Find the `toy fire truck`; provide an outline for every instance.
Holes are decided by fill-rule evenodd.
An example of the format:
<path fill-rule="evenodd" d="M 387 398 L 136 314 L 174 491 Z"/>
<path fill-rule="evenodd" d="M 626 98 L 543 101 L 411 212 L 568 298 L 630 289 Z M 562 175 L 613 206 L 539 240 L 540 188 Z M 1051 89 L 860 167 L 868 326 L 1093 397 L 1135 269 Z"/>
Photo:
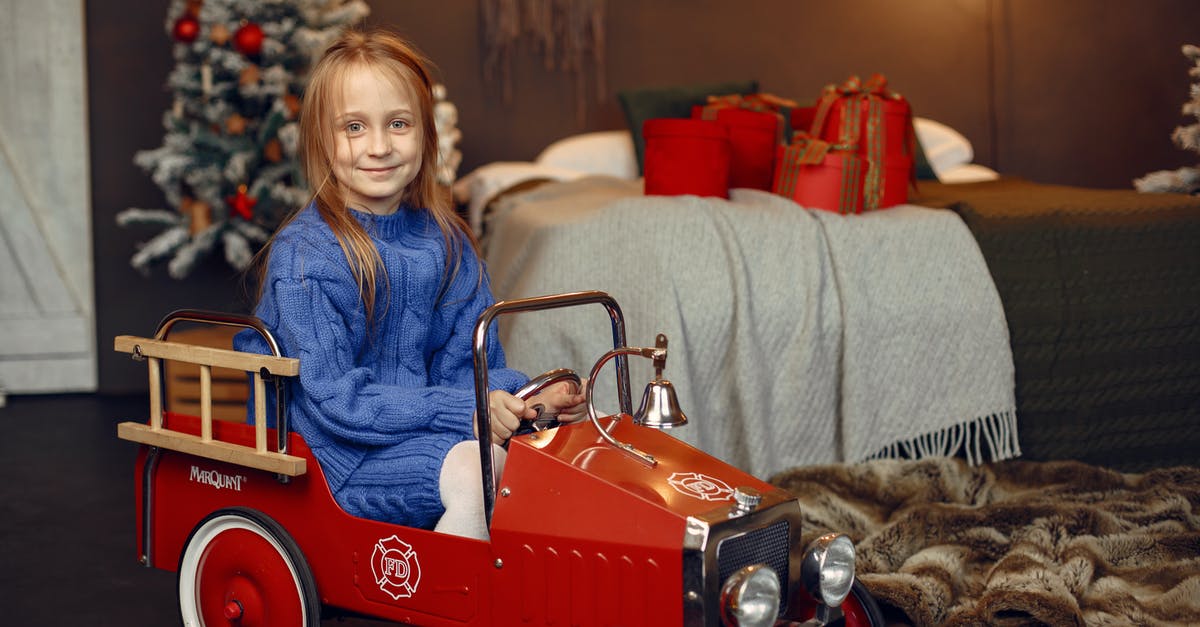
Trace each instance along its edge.
<path fill-rule="evenodd" d="M 284 382 L 299 373 L 299 360 L 283 357 L 267 329 L 255 318 L 191 311 L 168 315 L 153 338 L 117 336 L 114 347 L 148 363 L 151 399 L 149 421 L 120 423 L 119 437 L 143 444 L 136 460 L 137 553 L 143 565 L 178 572 L 180 609 L 184 625 L 313 626 L 329 615 L 363 616 L 415 625 L 615 625 L 748 626 L 806 624 L 882 625 L 878 606 L 854 576 L 854 547 L 844 535 L 823 536 L 806 547 L 800 546 L 801 509 L 792 495 L 693 448 L 662 430 L 686 420 L 662 371 L 668 353 L 663 336 L 654 347 L 626 347 L 624 319 L 616 302 L 603 292 L 582 292 L 499 302 L 480 315 L 474 337 L 478 433 L 489 433 L 485 336 L 497 315 L 587 304 L 604 305 L 612 322 L 614 349 L 599 358 L 586 383 L 589 420 L 559 425 L 546 418 L 511 439 L 502 476 L 494 477 L 490 446 L 479 447 L 490 541 L 475 540 L 350 516 L 339 508 L 312 453 L 298 434 L 288 431 Z M 247 327 L 263 335 L 275 354 L 259 355 L 168 341 L 169 328 L 181 321 Z M 253 424 L 212 419 L 211 368 L 234 368 L 249 373 L 254 392 Z M 200 416 L 165 411 L 161 389 L 164 360 L 200 365 Z M 601 417 L 595 410 L 593 387 L 602 366 L 615 358 L 619 413 Z M 637 412 L 632 412 L 627 358 L 651 358 L 658 372 Z M 529 396 L 555 381 L 579 376 L 561 369 L 536 378 L 520 392 Z M 268 383 L 275 389 L 272 422 L 267 413 Z"/>

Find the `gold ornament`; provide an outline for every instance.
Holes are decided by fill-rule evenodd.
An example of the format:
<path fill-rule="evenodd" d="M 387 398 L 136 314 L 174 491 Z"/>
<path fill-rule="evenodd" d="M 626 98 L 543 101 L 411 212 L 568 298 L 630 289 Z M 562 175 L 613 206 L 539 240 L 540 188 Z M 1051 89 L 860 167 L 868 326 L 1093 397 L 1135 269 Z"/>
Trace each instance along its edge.
<path fill-rule="evenodd" d="M 281 142 L 277 139 L 272 139 L 266 143 L 263 149 L 264 158 L 273 163 L 280 162 L 283 158 Z"/>
<path fill-rule="evenodd" d="M 296 96 L 290 93 L 283 96 L 283 101 L 288 113 L 288 118 L 293 119 L 296 117 L 300 109 L 300 99 Z"/>
<path fill-rule="evenodd" d="M 228 42 L 232 35 L 227 26 L 223 23 L 219 23 L 214 25 L 210 28 L 209 35 L 210 40 L 217 46 L 223 46 Z"/>
<path fill-rule="evenodd" d="M 249 64 L 241 72 L 239 78 L 239 84 L 243 86 L 248 86 L 258 83 L 260 78 L 260 72 L 258 66 L 253 64 Z"/>
<path fill-rule="evenodd" d="M 189 232 L 193 237 L 207 229 L 212 225 L 212 211 L 210 206 L 205 201 L 195 200 L 187 204 L 189 209 L 184 213 L 190 217 L 189 228 Z"/>
<path fill-rule="evenodd" d="M 247 119 L 239 114 L 237 113 L 233 113 L 226 119 L 225 124 L 227 132 L 232 135 L 241 135 L 245 132 L 247 125 Z"/>

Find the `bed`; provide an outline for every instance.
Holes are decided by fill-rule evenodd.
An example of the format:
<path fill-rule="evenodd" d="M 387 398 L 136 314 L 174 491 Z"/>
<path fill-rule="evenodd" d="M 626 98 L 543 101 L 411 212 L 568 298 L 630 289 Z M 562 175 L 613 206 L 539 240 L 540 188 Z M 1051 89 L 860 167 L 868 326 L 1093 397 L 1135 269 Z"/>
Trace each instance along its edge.
<path fill-rule="evenodd" d="M 1003 324 L 1009 355 L 991 339 L 990 359 L 1012 359 L 1017 436 L 998 452 L 1033 460 L 1072 459 L 1132 471 L 1200 461 L 1200 309 L 1200 199 L 1188 196 L 1054 186 L 1002 177 L 972 162 L 968 140 L 947 126 L 917 117 L 916 130 L 936 180 L 922 180 L 904 211 L 854 218 L 834 218 L 752 190 L 735 190 L 730 201 L 678 197 L 642 198 L 631 136 L 626 130 L 588 133 L 554 142 L 532 162 L 490 163 L 460 180 L 456 189 L 483 243 L 497 297 L 505 298 L 576 289 L 608 289 L 620 300 L 632 325 L 646 325 L 630 341 L 652 342 L 655 325 L 672 324 L 677 345 L 671 375 L 696 385 L 684 390 L 699 420 L 724 424 L 716 434 L 682 436 L 763 476 L 797 464 L 864 460 L 881 452 L 854 442 L 851 427 L 833 426 L 837 441 L 810 442 L 802 455 L 794 451 L 762 458 L 744 448 L 760 444 L 734 432 L 765 415 L 808 414 L 810 423 L 837 423 L 849 390 L 824 389 L 819 403 L 808 388 L 808 404 L 748 398 L 755 386 L 719 380 L 732 353 L 719 333 L 730 320 L 709 320 L 713 304 L 737 304 L 737 297 L 780 312 L 753 311 L 763 319 L 811 322 L 801 314 L 820 302 L 816 287 L 786 277 L 783 271 L 806 272 L 799 258 L 816 254 L 816 244 L 800 241 L 805 227 L 818 226 L 821 246 L 835 241 L 831 227 L 870 230 L 897 216 L 944 232 L 935 244 L 962 248 L 952 260 L 974 274 L 955 279 L 988 284 L 1000 300 L 997 308 L 981 293 L 973 304 L 961 299 L 934 304 L 918 291 L 910 291 L 911 315 L 973 321 L 984 310 Z M 559 360 L 584 372 L 603 350 L 603 334 L 577 320 L 545 320 L 536 340 L 502 326 L 507 348 L 519 367 L 536 370 Z M 678 237 L 710 237 L 709 249 L 736 247 L 736 238 L 777 237 L 784 224 L 796 237 L 782 239 L 788 254 L 749 245 L 730 255 L 685 258 L 690 246 L 671 246 Z M 914 265 L 896 273 L 897 281 L 914 272 L 946 272 L 936 264 L 921 270 L 910 246 L 894 251 L 893 263 Z M 826 311 L 825 328 L 807 339 L 828 358 L 842 346 L 821 346 L 833 331 Z M 890 431 L 912 451 L 921 433 Z M 793 351 L 789 359 L 803 359 L 826 375 L 829 365 Z M 991 399 L 970 410 L 981 415 L 1003 404 Z M 797 370 L 782 357 L 770 363 L 784 373 Z M 946 277 L 925 276 L 918 285 L 947 281 Z M 761 370 L 745 353 L 739 366 Z M 906 328 L 882 326 L 879 331 L 899 335 Z M 821 306 L 842 308 L 846 303 L 826 299 Z"/>
<path fill-rule="evenodd" d="M 935 180 L 923 180 L 907 205 L 853 218 L 808 209 L 762 191 L 733 190 L 729 199 L 643 197 L 627 132 L 590 133 L 556 142 L 531 163 L 489 164 L 460 181 L 458 192 L 481 239 L 498 299 L 581 289 L 606 289 L 623 305 L 631 344 L 650 344 L 660 330 L 671 339 L 665 376 L 674 381 L 691 422 L 677 436 L 798 494 L 805 512 L 806 534 L 846 529 L 860 548 L 861 573 L 897 624 L 1194 624 L 1200 621 L 1200 478 L 1200 198 L 1047 185 L 1004 177 L 971 163 L 971 148 L 951 129 L 918 122 L 918 135 L 935 162 Z M 502 320 L 502 338 L 512 365 L 533 372 L 566 365 L 586 373 L 607 346 L 607 320 L 602 311 Z M 633 361 L 635 388 L 652 373 Z"/>
<path fill-rule="evenodd" d="M 678 436 L 762 478 L 792 466 L 885 456 L 963 453 L 978 461 L 1018 455 L 1012 364 L 1002 310 L 978 250 L 961 221 L 946 212 L 909 206 L 857 221 L 826 212 L 807 212 L 779 196 L 755 190 L 733 190 L 731 199 L 643 196 L 631 134 L 616 131 L 584 134 L 553 143 L 531 163 L 505 162 L 486 165 L 458 182 L 458 192 L 483 243 L 494 290 L 499 299 L 582 289 L 601 289 L 613 294 L 626 310 L 631 342 L 650 344 L 663 331 L 675 346 L 668 373 L 695 418 Z M 606 348 L 603 312 L 571 312 L 551 317 L 502 321 L 502 335 L 511 365 L 533 373 L 563 365 L 585 373 Z M 969 164 L 971 150 L 964 138 L 942 124 L 917 120 L 933 168 L 947 178 L 991 178 L 995 173 Z M 942 255 L 950 251 L 971 263 L 944 264 Z M 942 400 L 931 411 L 929 397 Z M 930 274 L 933 281 L 909 281 Z"/>

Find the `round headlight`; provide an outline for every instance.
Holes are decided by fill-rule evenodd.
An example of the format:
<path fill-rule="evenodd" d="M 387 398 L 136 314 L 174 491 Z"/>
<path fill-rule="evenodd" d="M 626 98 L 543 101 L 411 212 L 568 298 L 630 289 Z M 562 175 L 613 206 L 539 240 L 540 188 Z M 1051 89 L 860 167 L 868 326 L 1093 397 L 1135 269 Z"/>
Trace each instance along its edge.
<path fill-rule="evenodd" d="M 726 580 L 721 593 L 721 610 L 724 624 L 733 627 L 756 627 L 773 625 L 778 615 L 780 602 L 780 586 L 778 576 L 774 570 L 764 564 L 756 564 L 741 568 Z"/>
<path fill-rule="evenodd" d="M 855 577 L 855 550 L 853 544 L 847 536 L 838 534 L 827 534 L 814 540 L 806 550 L 801 567 L 801 577 L 804 587 L 815 600 L 831 607 L 840 606 L 850 592 Z"/>

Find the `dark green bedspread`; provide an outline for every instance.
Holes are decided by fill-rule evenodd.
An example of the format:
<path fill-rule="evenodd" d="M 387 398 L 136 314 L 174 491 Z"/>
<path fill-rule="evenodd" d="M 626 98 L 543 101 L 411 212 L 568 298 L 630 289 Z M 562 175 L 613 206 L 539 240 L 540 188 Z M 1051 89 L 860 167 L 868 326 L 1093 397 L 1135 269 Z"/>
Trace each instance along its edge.
<path fill-rule="evenodd" d="M 959 214 L 975 236 L 995 282 L 1007 319 L 1015 364 L 1019 435 L 1024 458 L 1036 460 L 1072 459 L 1128 471 L 1185 464 L 1200 466 L 1200 198 L 1173 194 L 1142 194 L 1134 191 L 1084 189 L 1008 180 L 962 185 L 922 184 L 914 204 L 949 208 Z"/>

